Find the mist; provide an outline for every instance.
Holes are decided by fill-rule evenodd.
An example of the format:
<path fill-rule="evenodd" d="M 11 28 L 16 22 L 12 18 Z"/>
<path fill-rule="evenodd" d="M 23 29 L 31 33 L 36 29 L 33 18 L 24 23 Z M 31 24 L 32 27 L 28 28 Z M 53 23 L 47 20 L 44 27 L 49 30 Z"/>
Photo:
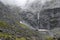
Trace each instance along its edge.
<path fill-rule="evenodd" d="M 31 3 L 37 0 L 0 0 L 1 1 L 5 4 L 12 5 L 21 6 L 22 7 L 27 5 L 25 4 Z M 46 1 L 51 1 L 49 0 L 40 0 L 43 5 Z"/>

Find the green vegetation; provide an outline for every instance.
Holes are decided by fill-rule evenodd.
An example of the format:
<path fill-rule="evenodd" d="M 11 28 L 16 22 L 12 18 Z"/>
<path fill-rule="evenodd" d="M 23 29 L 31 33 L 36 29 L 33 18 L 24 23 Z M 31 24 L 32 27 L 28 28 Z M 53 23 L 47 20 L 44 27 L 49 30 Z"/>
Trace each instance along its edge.
<path fill-rule="evenodd" d="M 6 28 L 10 26 L 7 22 L 3 21 L 0 21 L 0 28 Z"/>
<path fill-rule="evenodd" d="M 22 24 L 17 21 L 16 20 L 16 24 L 23 28 L 28 29 L 28 26 L 24 24 Z"/>
<path fill-rule="evenodd" d="M 12 39 L 12 35 L 10 35 L 7 33 L 1 33 L 0 31 L 0 38 L 7 39 L 9 40 Z"/>
<path fill-rule="evenodd" d="M 11 39 L 16 40 L 27 40 L 29 38 L 30 40 L 32 36 L 35 36 L 33 37 L 38 36 L 38 32 L 32 30 L 28 28 L 29 27 L 25 25 L 20 23 L 16 22 L 16 25 L 20 26 L 16 28 L 15 29 L 15 25 L 11 26 L 11 25 L 4 21 L 0 21 L 0 27 L 3 29 L 8 29 L 8 32 L 3 33 L 5 32 L 0 32 L 0 38 L 11 40 L 9 39 L 13 40 Z M 18 35 L 18 33 L 22 35 L 20 35 L 21 37 L 16 36 L 17 33 Z M 15 33 L 14 34 L 9 32 L 11 31 L 12 33 L 13 30 L 13 28 Z M 18 28 L 22 28 L 23 29 L 18 29 Z M 3 31 L 3 30 L 2 29 L 2 31 Z M 12 36 L 12 34 L 13 34 L 13 35 Z M 12 37 L 13 37 L 13 38 L 12 39 Z"/>
<path fill-rule="evenodd" d="M 19 38 L 15 36 L 5 33 L 0 33 L 0 38 L 4 38 L 6 40 L 6 39 L 11 40 L 25 40 L 27 39 L 23 37 Z"/>
<path fill-rule="evenodd" d="M 20 23 L 20 26 L 24 28 L 29 28 L 25 25 Z"/>
<path fill-rule="evenodd" d="M 16 40 L 26 40 L 26 38 L 22 37 L 20 38 L 16 38 Z"/>
<path fill-rule="evenodd" d="M 0 21 L 0 25 L 1 27 L 8 26 L 6 22 L 2 21 Z"/>
<path fill-rule="evenodd" d="M 53 40 L 53 37 L 51 37 L 47 36 L 46 39 L 47 40 Z"/>

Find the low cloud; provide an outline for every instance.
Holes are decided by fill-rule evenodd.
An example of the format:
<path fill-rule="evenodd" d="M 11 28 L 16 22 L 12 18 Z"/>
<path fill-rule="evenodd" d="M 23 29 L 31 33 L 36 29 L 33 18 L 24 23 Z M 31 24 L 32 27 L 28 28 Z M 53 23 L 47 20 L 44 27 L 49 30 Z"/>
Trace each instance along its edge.
<path fill-rule="evenodd" d="M 24 6 L 29 3 L 31 3 L 35 1 L 39 1 L 37 0 L 0 0 L 1 1 L 5 4 L 11 5 L 15 5 L 23 7 Z M 46 1 L 51 1 L 49 0 L 40 0 L 43 5 Z"/>
<path fill-rule="evenodd" d="M 27 0 L 0 0 L 1 1 L 5 4 L 12 5 L 23 6 L 25 5 Z"/>
<path fill-rule="evenodd" d="M 42 5 L 43 4 L 48 1 L 52 1 L 50 0 L 41 0 Z"/>

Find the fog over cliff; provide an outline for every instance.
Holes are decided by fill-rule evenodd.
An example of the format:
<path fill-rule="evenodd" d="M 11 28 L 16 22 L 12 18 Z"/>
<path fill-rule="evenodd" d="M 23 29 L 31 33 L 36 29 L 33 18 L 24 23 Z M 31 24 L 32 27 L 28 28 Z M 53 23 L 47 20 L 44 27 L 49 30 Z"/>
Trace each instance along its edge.
<path fill-rule="evenodd" d="M 35 1 L 37 0 L 0 0 L 1 1 L 5 4 L 12 5 L 22 6 L 22 7 L 27 5 L 25 4 L 29 4 L 34 2 Z M 43 4 L 47 1 L 51 1 L 49 0 L 40 0 L 41 2 L 41 4 Z"/>

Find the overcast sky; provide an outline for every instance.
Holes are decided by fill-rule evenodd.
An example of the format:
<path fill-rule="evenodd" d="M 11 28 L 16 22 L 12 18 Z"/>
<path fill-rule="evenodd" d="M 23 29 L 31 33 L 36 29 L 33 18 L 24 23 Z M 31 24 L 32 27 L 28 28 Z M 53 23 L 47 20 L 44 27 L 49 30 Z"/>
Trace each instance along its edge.
<path fill-rule="evenodd" d="M 20 6 L 24 6 L 28 0 L 0 0 L 1 1 L 5 3 L 5 4 L 9 4 L 12 5 L 10 4 Z M 29 2 L 32 2 L 34 0 L 29 0 Z"/>
<path fill-rule="evenodd" d="M 6 4 L 14 5 L 21 6 L 25 6 L 25 5 L 28 0 L 0 0 L 1 1 L 5 3 Z M 41 0 L 42 4 L 43 3 L 47 0 Z M 33 2 L 35 0 L 29 0 L 29 2 Z"/>

